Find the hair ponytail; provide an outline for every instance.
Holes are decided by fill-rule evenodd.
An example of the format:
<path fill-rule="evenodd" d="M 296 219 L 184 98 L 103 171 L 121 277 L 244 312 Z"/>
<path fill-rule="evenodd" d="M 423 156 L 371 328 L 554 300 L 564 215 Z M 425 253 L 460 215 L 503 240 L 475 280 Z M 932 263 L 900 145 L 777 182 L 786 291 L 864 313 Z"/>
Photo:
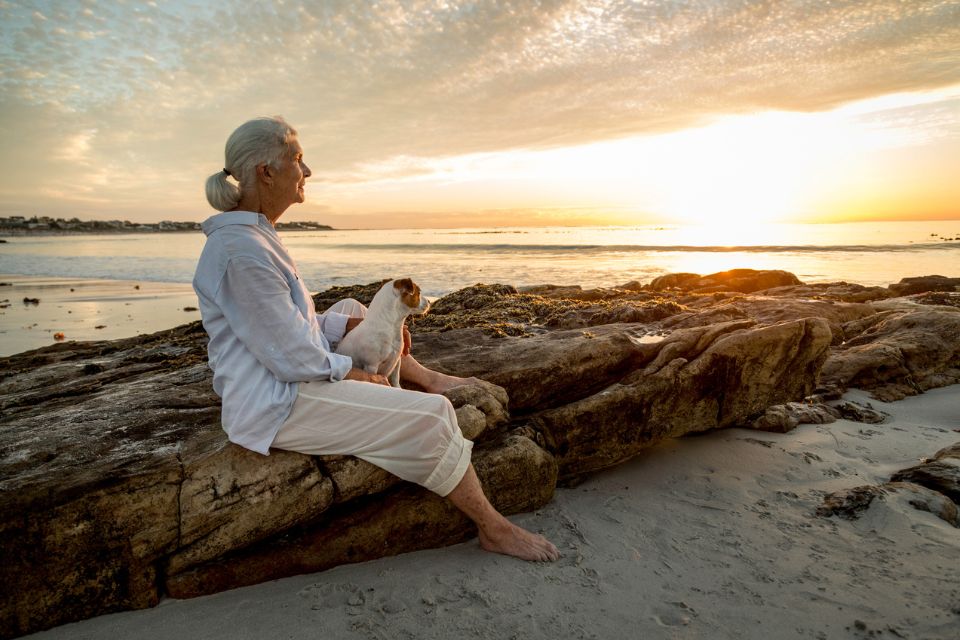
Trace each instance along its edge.
<path fill-rule="evenodd" d="M 222 170 L 208 177 L 206 184 L 206 196 L 209 203 L 212 207 L 220 211 L 228 211 L 234 209 L 239 204 L 241 197 L 241 192 L 238 186 L 233 184 L 228 181 L 228 174 Z"/>

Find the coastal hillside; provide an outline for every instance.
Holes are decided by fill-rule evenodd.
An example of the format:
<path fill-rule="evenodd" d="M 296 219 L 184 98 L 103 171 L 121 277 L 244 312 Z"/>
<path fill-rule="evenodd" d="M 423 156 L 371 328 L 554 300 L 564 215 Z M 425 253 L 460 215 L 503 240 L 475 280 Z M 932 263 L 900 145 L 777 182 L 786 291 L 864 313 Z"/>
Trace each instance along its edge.
<path fill-rule="evenodd" d="M 12 216 L 8 217 L 0 217 L 0 235 L 34 235 L 56 233 L 132 233 L 199 231 L 201 227 L 200 222 L 171 221 L 167 220 L 155 223 L 135 223 L 128 220 L 81 220 L 75 217 L 68 219 L 45 216 Z M 331 230 L 332 227 L 309 221 L 300 222 L 277 222 L 276 228 L 282 230 Z"/>

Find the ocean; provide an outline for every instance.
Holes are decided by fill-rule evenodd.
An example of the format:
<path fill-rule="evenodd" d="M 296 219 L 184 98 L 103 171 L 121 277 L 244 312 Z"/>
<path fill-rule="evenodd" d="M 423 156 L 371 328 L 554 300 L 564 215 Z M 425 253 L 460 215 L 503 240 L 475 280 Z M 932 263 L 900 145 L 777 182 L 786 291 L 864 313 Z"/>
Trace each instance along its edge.
<path fill-rule="evenodd" d="M 614 286 L 631 281 L 645 282 L 663 274 L 677 272 L 711 273 L 732 268 L 784 269 L 806 282 L 849 281 L 869 285 L 885 285 L 907 276 L 934 274 L 960 276 L 960 221 L 823 224 L 731 225 L 722 229 L 678 226 L 509 228 L 303 231 L 281 232 L 281 237 L 298 263 L 302 276 L 312 290 L 397 277 L 413 277 L 428 296 L 440 296 L 473 283 L 505 283 L 521 286 L 536 284 L 578 284 L 585 287 Z M 15 237 L 0 246 L 0 274 L 189 283 L 205 239 L 202 232 Z"/>
<path fill-rule="evenodd" d="M 303 279 L 311 290 L 411 276 L 431 299 L 479 282 L 523 286 L 539 284 L 577 284 L 586 288 L 618 286 L 631 281 L 647 282 L 665 273 L 690 272 L 705 274 L 734 268 L 781 269 L 794 273 L 804 282 L 844 281 L 883 286 L 907 276 L 930 275 L 960 276 L 960 221 L 910 223 L 862 223 L 810 225 L 732 225 L 722 228 L 670 226 L 300 231 L 280 232 L 283 240 L 298 263 Z M 66 340 L 108 340 L 166 329 L 200 318 L 190 282 L 205 239 L 201 232 L 9 237 L 0 249 L 0 357 Z"/>

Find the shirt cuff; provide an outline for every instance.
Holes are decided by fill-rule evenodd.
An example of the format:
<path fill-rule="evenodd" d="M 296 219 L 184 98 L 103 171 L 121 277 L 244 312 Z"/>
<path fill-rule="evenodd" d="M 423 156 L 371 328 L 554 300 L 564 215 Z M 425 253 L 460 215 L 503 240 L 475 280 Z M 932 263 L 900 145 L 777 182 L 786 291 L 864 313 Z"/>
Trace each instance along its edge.
<path fill-rule="evenodd" d="M 321 331 L 330 344 L 332 349 L 335 349 L 346 333 L 346 326 L 347 322 L 351 316 L 335 312 L 328 312 L 320 316 L 320 327 Z"/>
<path fill-rule="evenodd" d="M 347 374 L 352 368 L 352 358 L 344 355 L 331 353 L 328 356 L 330 368 L 330 380 L 334 382 L 343 380 Z"/>

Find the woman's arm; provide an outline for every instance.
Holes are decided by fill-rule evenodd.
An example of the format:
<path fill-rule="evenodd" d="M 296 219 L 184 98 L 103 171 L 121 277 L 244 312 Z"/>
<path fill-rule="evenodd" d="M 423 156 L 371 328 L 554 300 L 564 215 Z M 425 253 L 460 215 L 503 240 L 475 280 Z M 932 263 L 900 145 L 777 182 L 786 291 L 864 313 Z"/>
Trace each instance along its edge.
<path fill-rule="evenodd" d="M 216 301 L 232 330 L 248 350 L 281 381 L 288 382 L 320 380 L 340 380 L 347 376 L 352 367 L 352 358 L 327 351 L 314 334 L 313 328 L 293 301 L 288 280 L 275 266 L 250 257 L 230 258 L 216 296 Z"/>

